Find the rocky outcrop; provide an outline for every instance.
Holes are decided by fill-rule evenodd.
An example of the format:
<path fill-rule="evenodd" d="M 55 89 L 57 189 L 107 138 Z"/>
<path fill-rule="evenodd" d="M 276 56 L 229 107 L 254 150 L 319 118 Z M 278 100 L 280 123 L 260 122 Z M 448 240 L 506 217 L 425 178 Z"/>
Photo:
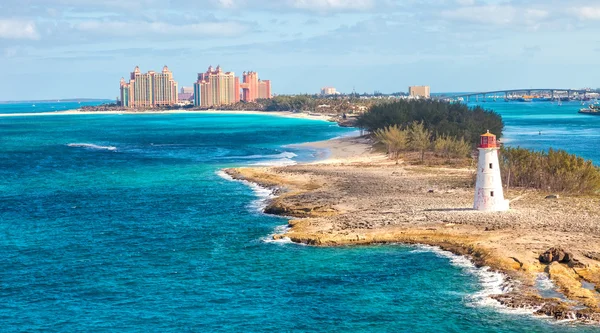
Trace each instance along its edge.
<path fill-rule="evenodd" d="M 515 292 L 504 294 L 491 296 L 491 298 L 496 300 L 502 305 L 514 309 L 531 309 L 533 314 L 540 316 L 546 316 L 551 317 L 557 320 L 577 320 L 587 322 L 596 323 L 600 322 L 600 313 L 588 308 L 580 309 L 574 308 L 573 305 L 556 298 L 543 298 L 534 294 L 523 294 Z"/>
<path fill-rule="evenodd" d="M 576 320 L 584 322 L 595 323 L 600 322 L 600 313 L 594 311 L 590 309 L 574 309 L 566 304 L 561 302 L 546 302 L 540 309 L 535 312 L 536 315 L 543 315 L 552 317 L 558 320 Z"/>
<path fill-rule="evenodd" d="M 596 291 L 600 283 L 599 245 L 600 237 L 600 213 L 596 210 L 597 202 L 586 198 L 565 197 L 560 200 L 543 200 L 544 196 L 537 192 L 525 196 L 515 192 L 508 192 L 507 197 L 519 195 L 512 211 L 501 214 L 476 214 L 467 208 L 473 203 L 469 170 L 445 169 L 441 170 L 418 167 L 404 167 L 399 171 L 398 166 L 390 164 L 369 164 L 336 162 L 319 165 L 300 165 L 277 168 L 254 168 L 238 169 L 228 173 L 237 179 L 244 179 L 266 187 L 283 189 L 267 208 L 267 212 L 280 215 L 300 217 L 289 221 L 290 228 L 283 235 L 274 235 L 275 239 L 288 238 L 293 242 L 319 246 L 364 245 L 382 243 L 426 244 L 469 257 L 478 266 L 487 266 L 506 275 L 511 284 L 509 293 L 493 297 L 507 307 L 529 309 L 534 313 L 560 319 L 571 319 L 600 322 L 600 294 Z M 565 299 L 543 298 L 536 286 L 536 278 L 544 271 Z M 452 195 L 440 195 L 451 191 Z"/>
<path fill-rule="evenodd" d="M 539 257 L 539 261 L 544 264 L 549 264 L 553 262 L 566 263 L 570 263 L 573 259 L 573 255 L 570 253 L 559 247 L 554 247 L 549 249 L 543 253 Z"/>
<path fill-rule="evenodd" d="M 272 201 L 265 209 L 265 213 L 275 215 L 299 218 L 321 217 L 332 216 L 338 212 L 329 204 L 319 205 L 309 205 L 287 204 L 283 199 L 285 198 L 279 198 Z"/>

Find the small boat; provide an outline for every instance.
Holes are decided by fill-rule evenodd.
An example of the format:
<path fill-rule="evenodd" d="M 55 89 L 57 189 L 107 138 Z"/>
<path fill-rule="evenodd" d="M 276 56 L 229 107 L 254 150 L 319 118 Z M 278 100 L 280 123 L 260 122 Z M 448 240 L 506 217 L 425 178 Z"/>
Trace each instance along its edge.
<path fill-rule="evenodd" d="M 580 109 L 578 113 L 584 114 L 595 115 L 600 115 L 600 106 L 594 105 L 590 105 L 589 108 L 586 108 Z"/>

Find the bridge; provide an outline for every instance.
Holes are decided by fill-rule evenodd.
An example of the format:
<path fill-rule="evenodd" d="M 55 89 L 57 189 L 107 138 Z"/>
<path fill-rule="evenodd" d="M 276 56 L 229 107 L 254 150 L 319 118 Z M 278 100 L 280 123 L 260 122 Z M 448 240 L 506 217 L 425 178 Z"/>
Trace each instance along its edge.
<path fill-rule="evenodd" d="M 533 93 L 542 93 L 549 94 L 554 100 L 555 95 L 559 95 L 569 97 L 569 98 L 574 95 L 582 95 L 584 96 L 592 91 L 585 89 L 570 89 L 548 88 L 526 88 L 524 89 L 517 89 L 501 90 L 481 92 L 477 92 L 453 95 L 448 95 L 443 97 L 450 98 L 464 98 L 469 99 L 470 97 L 474 97 L 478 99 L 480 95 L 484 100 L 489 96 L 496 98 L 500 95 L 504 95 L 504 98 L 508 98 L 510 94 L 511 95 L 515 95 L 520 94 L 532 96 Z"/>

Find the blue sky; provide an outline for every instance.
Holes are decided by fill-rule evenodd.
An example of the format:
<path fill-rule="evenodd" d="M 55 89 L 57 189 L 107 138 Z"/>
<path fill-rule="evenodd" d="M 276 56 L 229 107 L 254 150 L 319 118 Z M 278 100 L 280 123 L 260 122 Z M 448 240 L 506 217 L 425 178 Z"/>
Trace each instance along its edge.
<path fill-rule="evenodd" d="M 431 85 L 433 92 L 491 90 L 497 89 L 543 87 L 571 88 L 600 87 L 600 0 L 527 0 L 523 1 L 463 0 L 218 0 L 0 0 L 0 62 L 3 74 L 0 83 L 0 100 L 45 99 L 78 97 L 111 98 L 117 97 L 119 78 L 126 77 L 137 64 L 145 71 L 169 66 L 180 86 L 191 86 L 198 72 L 203 72 L 211 64 L 239 74 L 245 70 L 256 70 L 262 79 L 272 79 L 275 94 L 316 93 L 323 86 L 335 86 L 342 92 L 406 91 L 408 85 Z"/>

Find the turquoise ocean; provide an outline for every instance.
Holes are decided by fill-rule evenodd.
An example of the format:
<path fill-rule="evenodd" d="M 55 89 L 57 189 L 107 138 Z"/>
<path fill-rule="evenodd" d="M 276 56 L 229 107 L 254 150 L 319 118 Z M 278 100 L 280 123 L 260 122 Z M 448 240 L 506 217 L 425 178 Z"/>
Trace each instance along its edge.
<path fill-rule="evenodd" d="M 270 192 L 226 177 L 218 171 L 226 167 L 252 165 L 283 165 L 326 157 L 325 151 L 291 148 L 290 144 L 327 139 L 352 132 L 327 122 L 260 115 L 147 114 L 143 115 L 71 115 L 0 117 L 0 332 L 447 332 L 600 332 L 600 328 L 563 323 L 501 308 L 486 295 L 502 292 L 502 275 L 473 267 L 467 259 L 428 247 L 396 245 L 359 247 L 319 248 L 271 241 L 269 236 L 285 227 L 286 219 L 260 213 Z M 575 152 L 600 162 L 598 150 L 600 117 L 577 115 L 578 103 L 566 103 L 561 106 L 546 103 L 482 103 L 500 112 L 506 120 L 505 142 L 539 150 L 551 146 Z M 0 113 L 55 111 L 57 105 L 50 103 L 43 108 L 0 104 Z"/>

